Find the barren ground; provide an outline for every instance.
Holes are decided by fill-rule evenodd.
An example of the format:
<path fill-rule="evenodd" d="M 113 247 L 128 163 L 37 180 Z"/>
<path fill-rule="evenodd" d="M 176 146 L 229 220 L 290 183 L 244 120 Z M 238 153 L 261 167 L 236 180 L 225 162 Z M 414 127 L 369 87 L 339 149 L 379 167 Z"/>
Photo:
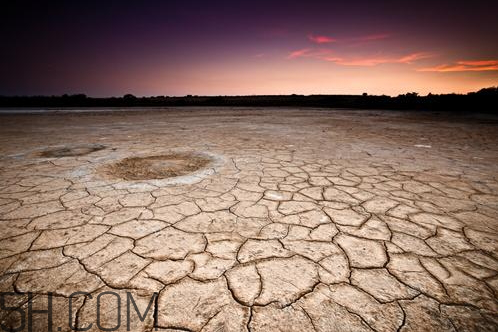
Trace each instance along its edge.
<path fill-rule="evenodd" d="M 46 309 L 48 292 L 53 292 L 53 329 L 69 330 L 68 316 L 69 296 L 76 291 L 86 292 L 73 298 L 71 325 L 99 330 L 96 321 L 97 296 L 106 290 L 121 294 L 121 330 L 126 330 L 126 292 L 130 291 L 143 314 L 154 292 L 159 293 L 142 323 L 132 309 L 131 330 L 173 329 L 178 330 L 325 330 L 329 331 L 398 330 L 498 330 L 498 119 L 487 117 L 462 118 L 445 114 L 378 111 L 199 108 L 174 108 L 163 111 L 143 111 L 23 115 L 0 115 L 0 291 L 20 293 L 5 297 L 5 305 L 28 307 L 26 291 L 34 293 L 33 309 Z M 166 179 L 147 179 L 148 172 L 121 178 L 108 170 L 137 158 L 191 153 L 210 162 L 171 162 L 174 168 L 185 167 L 194 173 Z M 108 294 L 100 299 L 100 326 L 106 328 L 116 326 L 117 314 L 116 298 Z M 0 311 L 2 325 L 16 327 L 21 323 L 19 312 Z M 33 330 L 47 330 L 47 314 L 35 314 Z M 150 166 L 161 174 L 161 163 Z"/>

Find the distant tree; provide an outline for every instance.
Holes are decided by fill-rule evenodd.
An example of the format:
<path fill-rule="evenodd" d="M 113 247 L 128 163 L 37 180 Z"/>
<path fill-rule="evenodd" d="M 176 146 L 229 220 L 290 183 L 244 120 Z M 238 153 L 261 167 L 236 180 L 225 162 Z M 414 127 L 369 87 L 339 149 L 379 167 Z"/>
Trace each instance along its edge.
<path fill-rule="evenodd" d="M 416 98 L 420 95 L 416 92 L 409 92 L 405 94 L 402 94 L 398 95 L 398 98 Z"/>
<path fill-rule="evenodd" d="M 485 88 L 481 89 L 474 94 L 481 95 L 491 96 L 496 95 L 494 96 L 498 95 L 498 87 L 488 87 L 490 88 Z"/>
<path fill-rule="evenodd" d="M 122 97 L 126 100 L 126 99 L 128 100 L 133 99 L 137 99 L 135 98 L 137 97 L 132 94 L 126 94 Z"/>

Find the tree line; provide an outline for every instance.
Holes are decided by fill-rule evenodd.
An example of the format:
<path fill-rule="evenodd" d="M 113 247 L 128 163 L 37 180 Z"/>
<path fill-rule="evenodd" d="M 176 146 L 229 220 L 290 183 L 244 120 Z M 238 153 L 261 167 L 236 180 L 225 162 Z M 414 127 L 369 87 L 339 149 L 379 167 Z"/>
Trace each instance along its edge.
<path fill-rule="evenodd" d="M 406 93 L 394 97 L 383 95 L 369 95 L 365 93 L 361 95 L 271 95 L 237 96 L 202 96 L 188 95 L 180 97 L 160 96 L 139 97 L 129 94 L 119 97 L 90 97 L 84 94 L 53 96 L 0 96 L 0 107 L 36 107 L 53 108 L 76 107 L 155 107 L 178 106 L 229 106 L 234 107 L 238 106 L 255 107 L 309 107 L 332 108 L 379 109 L 408 110 L 432 110 L 470 112 L 487 112 L 498 113 L 498 87 L 490 87 L 466 94 L 429 94 L 425 96 L 421 96 L 416 93 Z"/>

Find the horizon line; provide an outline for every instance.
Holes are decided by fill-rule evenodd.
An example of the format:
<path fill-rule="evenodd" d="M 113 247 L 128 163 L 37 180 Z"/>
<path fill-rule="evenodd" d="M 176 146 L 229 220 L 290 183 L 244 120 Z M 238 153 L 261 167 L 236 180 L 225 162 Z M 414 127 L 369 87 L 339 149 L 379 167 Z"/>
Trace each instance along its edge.
<path fill-rule="evenodd" d="M 348 93 L 334 94 L 321 93 L 311 94 L 301 94 L 297 93 L 283 94 L 247 94 L 225 95 L 221 94 L 207 95 L 195 94 L 173 95 L 136 95 L 132 93 L 126 93 L 120 96 L 113 95 L 101 96 L 92 96 L 82 92 L 76 93 L 69 93 L 45 95 L 41 94 L 21 95 L 10 95 L 0 94 L 0 98 L 22 98 L 45 97 L 63 97 L 85 96 L 85 98 L 101 99 L 112 98 L 124 98 L 128 96 L 128 98 L 155 98 L 159 97 L 166 98 L 181 98 L 204 97 L 257 97 L 280 96 L 299 96 L 303 97 L 318 96 L 367 96 L 390 97 L 395 97 L 410 94 L 415 94 L 420 97 L 426 96 L 443 95 L 466 95 L 480 91 L 484 89 L 498 89 L 498 85 L 496 86 L 490 86 L 481 88 L 477 90 L 465 92 L 434 93 L 430 92 L 425 95 L 422 95 L 416 91 L 408 91 L 404 93 L 396 95 L 384 94 L 371 94 L 367 92 L 359 94 Z"/>

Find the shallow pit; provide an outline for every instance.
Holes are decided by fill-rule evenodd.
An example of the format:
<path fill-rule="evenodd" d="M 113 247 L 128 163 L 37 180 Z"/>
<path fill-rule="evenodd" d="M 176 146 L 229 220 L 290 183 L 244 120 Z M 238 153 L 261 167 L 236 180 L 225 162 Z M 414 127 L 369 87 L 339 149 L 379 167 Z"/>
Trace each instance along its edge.
<path fill-rule="evenodd" d="M 209 156 L 193 153 L 172 153 L 168 154 L 140 157 L 132 157 L 126 158 L 107 167 L 107 174 L 127 180 L 141 180 L 160 179 L 183 176 L 204 168 L 210 164 L 212 160 Z"/>
<path fill-rule="evenodd" d="M 78 156 L 82 156 L 107 148 L 103 145 L 94 144 L 96 145 L 84 145 L 68 146 L 64 146 L 48 148 L 40 152 L 38 152 L 38 156 L 48 158 L 71 157 Z"/>

